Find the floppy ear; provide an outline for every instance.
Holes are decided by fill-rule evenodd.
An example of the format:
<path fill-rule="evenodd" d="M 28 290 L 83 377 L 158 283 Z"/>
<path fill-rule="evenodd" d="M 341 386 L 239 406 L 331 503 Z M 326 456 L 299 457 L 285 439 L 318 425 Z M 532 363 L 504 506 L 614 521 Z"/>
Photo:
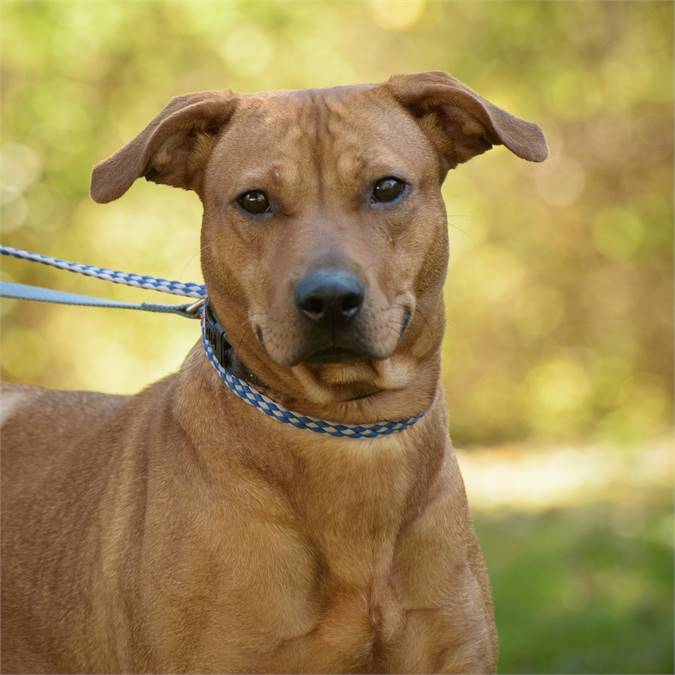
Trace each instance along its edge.
<path fill-rule="evenodd" d="M 218 134 L 236 107 L 236 96 L 228 91 L 203 91 L 176 97 L 159 113 L 137 137 L 107 159 L 101 162 L 93 169 L 91 181 L 91 196 L 97 202 L 102 203 L 111 201 L 123 195 L 137 178 L 144 176 L 147 180 L 201 192 L 204 167 Z"/>
<path fill-rule="evenodd" d="M 446 171 L 489 149 L 494 145 L 503 144 L 516 155 L 526 160 L 538 162 L 545 160 L 548 153 L 545 138 L 539 126 L 516 117 L 496 106 L 483 98 L 459 81 L 442 72 L 431 72 L 417 74 L 392 76 L 386 85 L 393 95 L 418 121 L 420 125 L 437 147 L 446 164 Z"/>

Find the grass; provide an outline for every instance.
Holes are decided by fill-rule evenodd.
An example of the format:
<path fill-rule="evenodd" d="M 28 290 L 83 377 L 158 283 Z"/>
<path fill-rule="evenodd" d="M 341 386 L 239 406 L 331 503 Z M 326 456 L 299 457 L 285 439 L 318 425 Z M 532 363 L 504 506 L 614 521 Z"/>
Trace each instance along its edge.
<path fill-rule="evenodd" d="M 492 579 L 501 650 L 499 672 L 505 673 L 675 673 L 673 652 L 673 495 L 668 464 L 665 474 L 648 481 L 633 472 L 618 482 L 614 473 L 611 484 L 594 484 L 592 489 L 579 485 L 574 497 L 557 504 L 556 499 L 525 509 L 513 495 L 517 508 L 508 506 L 506 496 L 499 504 L 483 502 L 479 489 L 471 500 L 476 528 Z M 465 472 L 470 497 L 475 465 Z M 471 452 L 459 461 L 471 464 Z M 637 450 L 633 459 L 641 460 Z"/>

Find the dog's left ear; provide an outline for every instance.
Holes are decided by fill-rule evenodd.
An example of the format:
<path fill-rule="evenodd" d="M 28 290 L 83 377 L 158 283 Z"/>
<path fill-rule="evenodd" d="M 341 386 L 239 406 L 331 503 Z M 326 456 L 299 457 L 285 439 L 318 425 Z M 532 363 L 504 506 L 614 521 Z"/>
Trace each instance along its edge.
<path fill-rule="evenodd" d="M 483 98 L 459 81 L 442 72 L 430 72 L 417 74 L 393 76 L 385 85 L 399 102 L 415 117 L 422 128 L 439 150 L 447 171 L 494 146 L 502 143 L 516 155 L 529 161 L 542 162 L 548 154 L 545 138 L 539 126 L 514 116 Z"/>
<path fill-rule="evenodd" d="M 236 107 L 237 97 L 231 91 L 202 91 L 176 97 L 153 119 L 139 135 L 118 151 L 95 167 L 91 179 L 91 196 L 96 202 L 103 203 L 116 199 L 126 192 L 135 180 L 142 176 L 151 181 L 193 190 L 200 194 L 204 169 L 216 139 Z"/>

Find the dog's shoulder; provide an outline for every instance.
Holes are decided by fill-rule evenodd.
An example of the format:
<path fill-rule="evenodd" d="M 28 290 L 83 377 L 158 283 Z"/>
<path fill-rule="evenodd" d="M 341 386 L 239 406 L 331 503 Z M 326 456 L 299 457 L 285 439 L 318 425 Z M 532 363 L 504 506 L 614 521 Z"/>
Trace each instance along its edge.
<path fill-rule="evenodd" d="M 0 386 L 0 426 L 4 430 L 8 424 L 14 422 L 23 417 L 33 418 L 37 416 L 42 420 L 51 417 L 62 417 L 72 412 L 81 415 L 88 412 L 98 414 L 113 410 L 124 400 L 129 397 L 85 391 L 64 391 L 35 386 L 2 382 Z"/>
<path fill-rule="evenodd" d="M 19 410 L 37 396 L 41 392 L 40 388 L 23 385 L 13 384 L 2 382 L 0 385 L 0 428 Z"/>
<path fill-rule="evenodd" d="M 3 383 L 0 389 L 0 436 L 2 460 L 3 482 L 7 484 L 9 478 L 16 482 L 20 476 L 27 478 L 40 469 L 48 475 L 71 454 L 71 450 L 80 442 L 86 443 L 96 435 L 96 430 L 107 423 L 124 404 L 128 397 L 112 395 L 95 392 L 54 390 L 41 387 Z"/>

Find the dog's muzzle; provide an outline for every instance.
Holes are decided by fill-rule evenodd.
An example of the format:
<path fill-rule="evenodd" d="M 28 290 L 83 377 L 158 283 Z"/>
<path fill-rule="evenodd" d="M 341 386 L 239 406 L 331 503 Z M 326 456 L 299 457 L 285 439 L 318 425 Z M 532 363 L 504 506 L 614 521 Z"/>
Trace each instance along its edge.
<path fill-rule="evenodd" d="M 302 360 L 316 363 L 349 361 L 365 355 L 363 346 L 358 339 L 353 326 L 365 302 L 366 290 L 362 280 L 354 273 L 341 267 L 325 267 L 306 274 L 298 283 L 294 292 L 295 304 L 306 325 L 308 339 Z"/>

